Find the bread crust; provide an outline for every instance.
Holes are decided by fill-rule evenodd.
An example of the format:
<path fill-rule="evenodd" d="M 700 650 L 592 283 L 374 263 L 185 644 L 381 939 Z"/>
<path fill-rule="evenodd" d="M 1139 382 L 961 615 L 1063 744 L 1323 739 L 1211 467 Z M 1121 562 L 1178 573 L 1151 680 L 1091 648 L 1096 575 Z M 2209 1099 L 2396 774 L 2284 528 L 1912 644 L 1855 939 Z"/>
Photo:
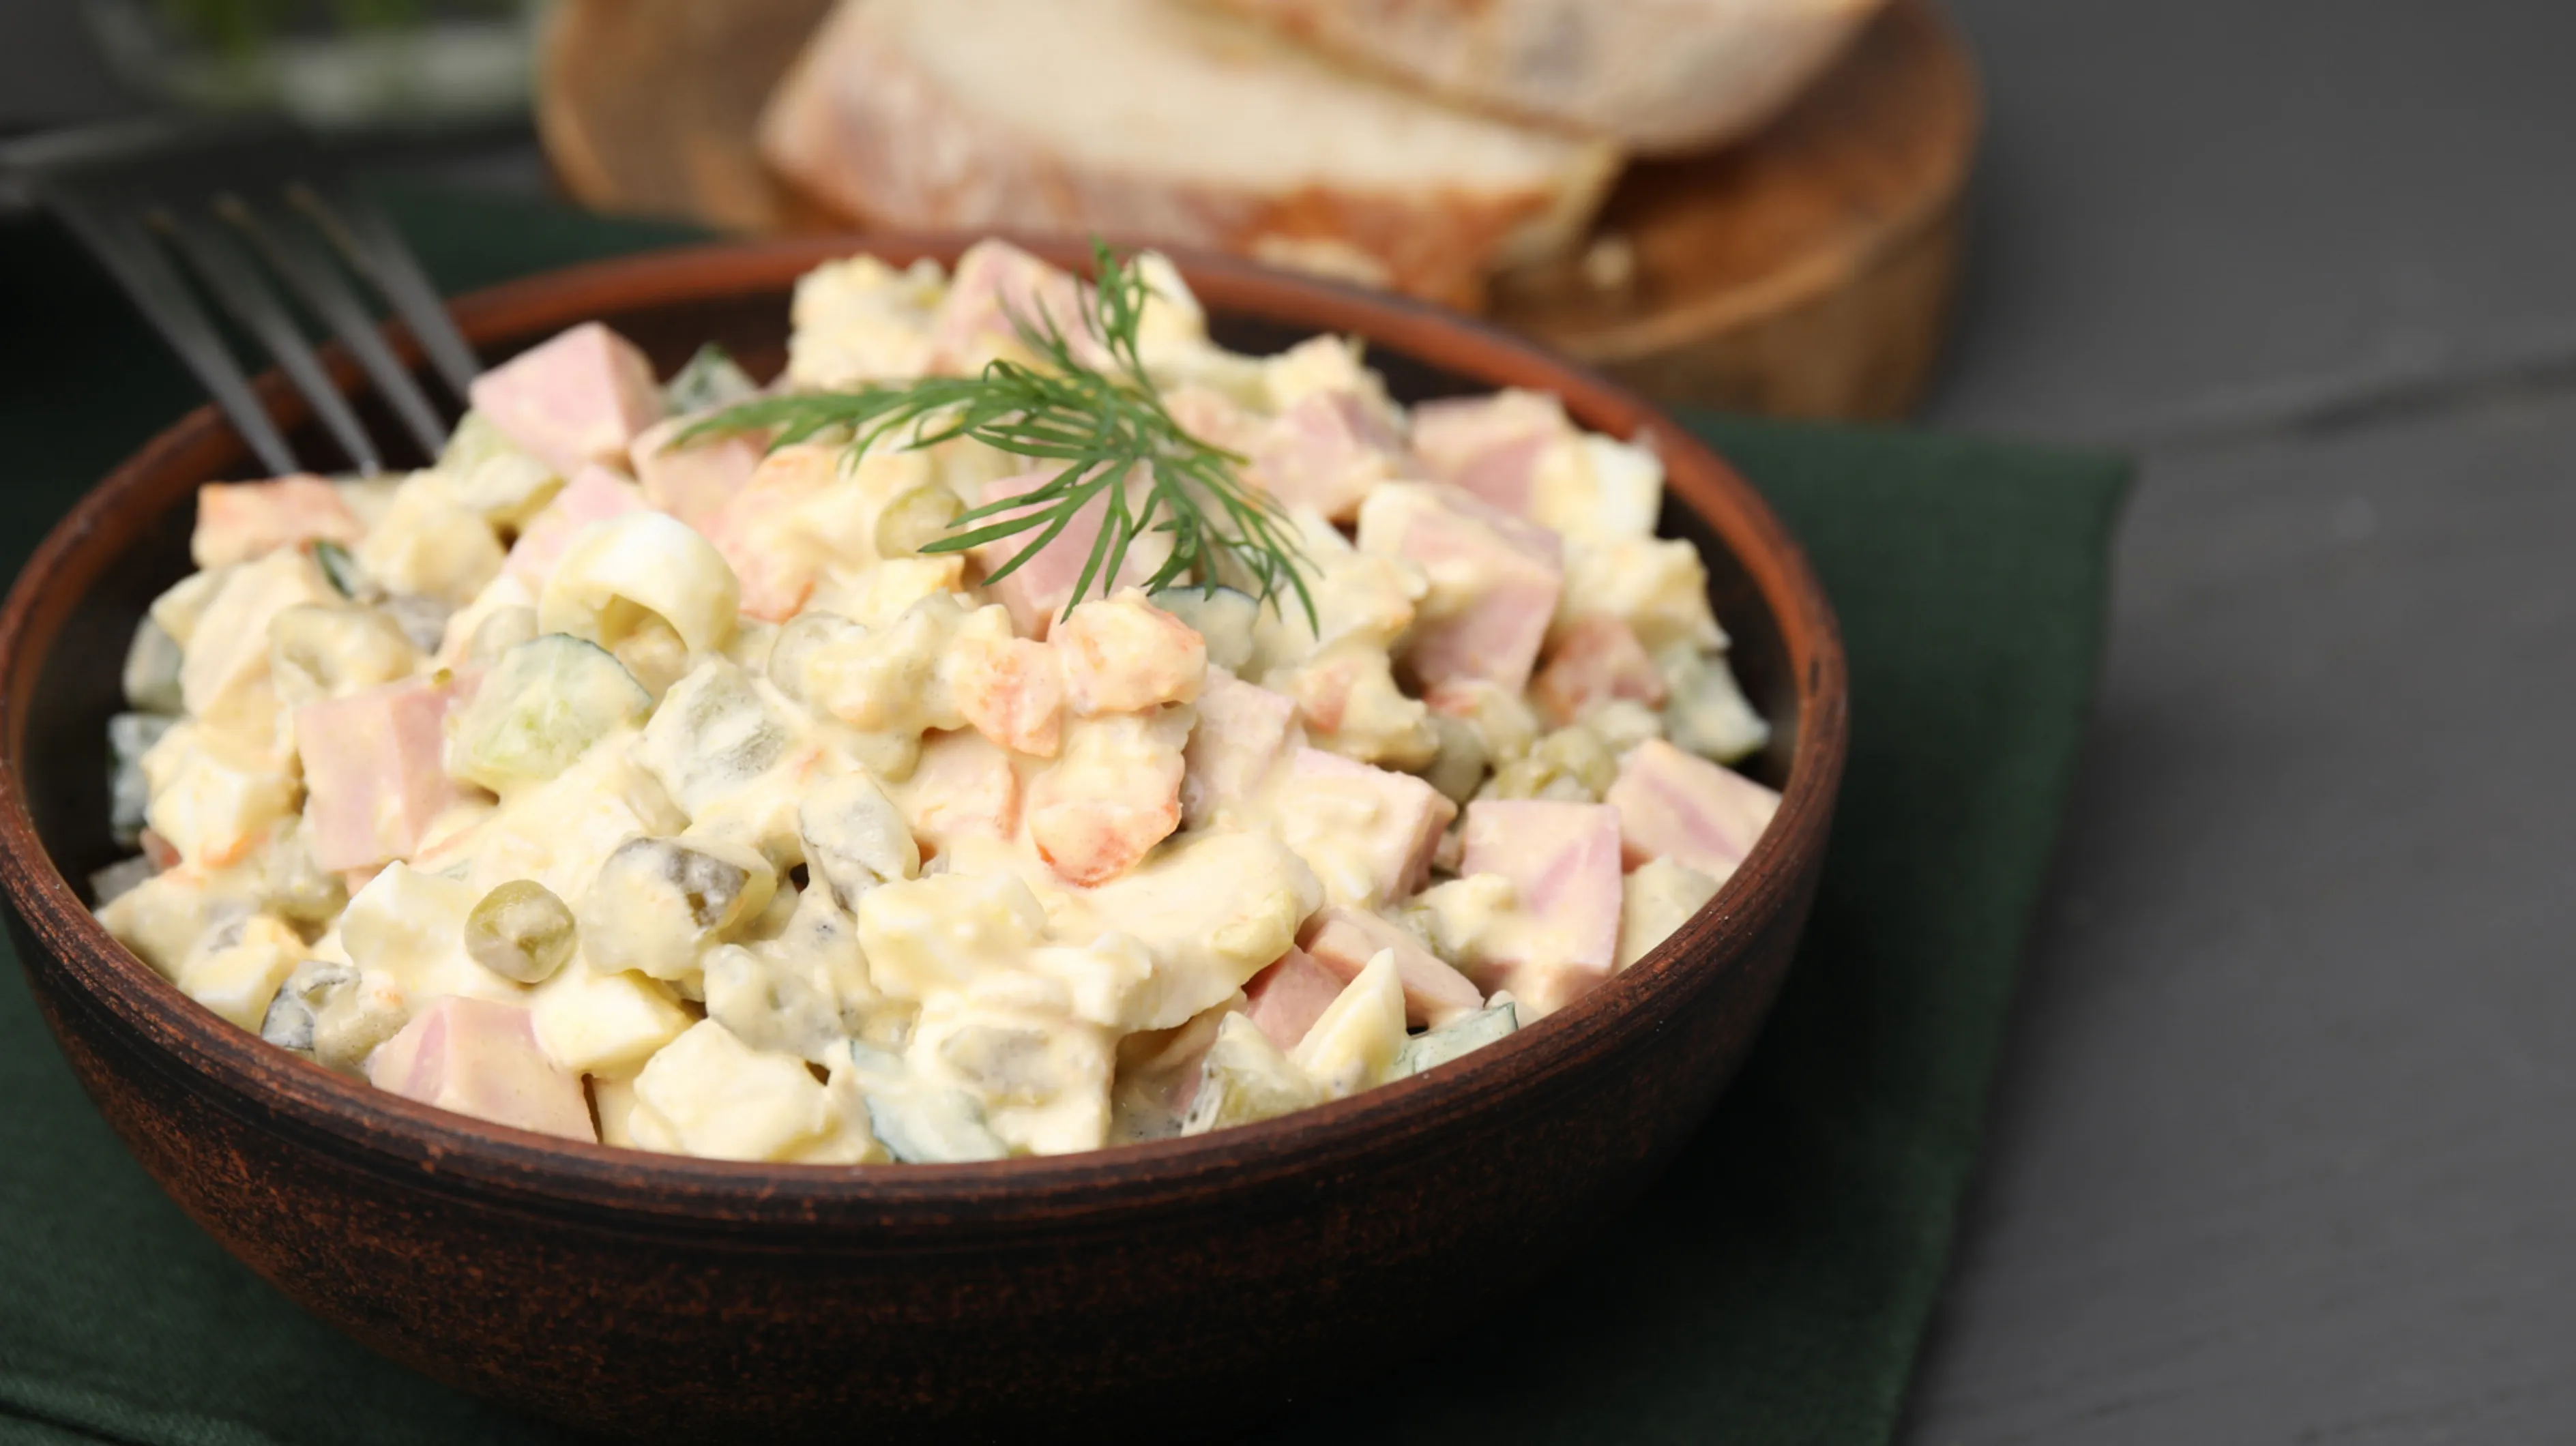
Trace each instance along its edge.
<path fill-rule="evenodd" d="M 1610 138 L 1640 154 L 1668 154 L 1714 147 L 1759 129 L 1823 71 L 1878 8 L 1882 0 L 1196 0 L 1275 27 L 1318 49 L 1394 76 L 1450 100 L 1512 117 Z"/>
<path fill-rule="evenodd" d="M 865 0 L 846 0 L 780 85 L 763 117 L 760 140 L 764 159 L 792 184 L 856 220 L 890 226 L 1093 233 L 1113 240 L 1203 246 L 1382 286 L 1455 306 L 1479 306 L 1490 271 L 1569 244 L 1588 221 L 1617 171 L 1618 155 L 1607 144 L 1585 149 L 1552 189 L 1480 190 L 1455 186 L 1394 190 L 1311 184 L 1284 189 L 1149 174 L 1085 163 L 1040 136 L 1021 134 L 946 90 L 868 19 Z"/>

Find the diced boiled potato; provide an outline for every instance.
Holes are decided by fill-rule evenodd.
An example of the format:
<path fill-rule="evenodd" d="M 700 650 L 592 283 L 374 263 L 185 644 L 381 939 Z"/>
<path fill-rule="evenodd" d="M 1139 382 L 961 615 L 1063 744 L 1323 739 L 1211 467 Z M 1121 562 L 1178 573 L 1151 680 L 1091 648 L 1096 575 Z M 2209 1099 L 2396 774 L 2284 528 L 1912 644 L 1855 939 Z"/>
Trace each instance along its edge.
<path fill-rule="evenodd" d="M 191 641 L 197 625 L 231 577 L 236 567 L 224 566 L 205 569 L 182 578 L 158 595 L 149 606 L 148 617 L 184 650 Z"/>
<path fill-rule="evenodd" d="M 560 1068 L 572 1074 L 628 1076 L 692 1025 L 691 1017 L 683 1010 L 667 984 L 629 972 L 599 972 L 577 961 L 538 987 L 529 1001 L 536 1037 L 548 1057 Z"/>
<path fill-rule="evenodd" d="M 282 921 L 266 914 L 254 914 L 244 921 L 237 941 L 193 954 L 181 962 L 175 981 L 184 993 L 238 1027 L 259 1032 L 278 989 L 304 955 L 303 939 Z"/>
<path fill-rule="evenodd" d="M 929 325 L 947 283 L 937 263 L 925 259 L 907 271 L 897 271 L 873 257 L 862 255 L 827 263 L 799 278 L 794 294 L 788 382 L 800 389 L 848 390 L 869 382 L 917 376 L 929 369 Z"/>
<path fill-rule="evenodd" d="M 1331 1098 L 1341 1098 L 1371 1088 L 1393 1077 L 1396 1055 L 1406 1041 L 1404 996 L 1393 951 L 1382 951 L 1349 982 L 1289 1053 L 1291 1060 Z"/>
<path fill-rule="evenodd" d="M 527 1010 L 519 1005 L 450 996 L 430 1002 L 371 1056 L 367 1076 L 377 1087 L 448 1110 L 508 1126 L 587 1142 L 597 1138 L 579 1078 L 558 1068 L 540 1049 Z"/>
<path fill-rule="evenodd" d="M 1655 655 L 1667 682 L 1670 696 L 1661 721 L 1672 742 L 1683 749 L 1721 763 L 1733 763 L 1760 751 L 1770 740 L 1770 726 L 1744 695 L 1723 653 L 1706 653 L 1687 643 L 1675 643 Z"/>
<path fill-rule="evenodd" d="M 350 961 L 363 971 L 381 971 L 398 982 L 409 997 L 419 1002 L 445 995 L 468 995 L 496 1001 L 521 1000 L 525 991 L 476 964 L 464 950 L 465 923 L 482 892 L 462 880 L 423 872 L 398 861 L 389 864 L 352 897 L 337 929 Z"/>
<path fill-rule="evenodd" d="M 1281 838 L 1312 867 L 1332 902 L 1362 908 L 1400 899 L 1419 889 L 1427 875 L 1434 847 L 1456 814 L 1456 806 L 1420 778 L 1358 763 L 1310 747 L 1296 752 L 1278 785 L 1270 812 Z"/>
<path fill-rule="evenodd" d="M 1570 624 L 1583 615 L 1607 615 L 1625 621 L 1650 653 L 1681 642 L 1702 649 L 1723 648 L 1727 641 L 1710 608 L 1706 566 L 1689 540 L 1639 536 L 1569 537 L 1564 546 L 1564 580 L 1558 623 Z"/>
<path fill-rule="evenodd" d="M 269 622 L 270 669 L 280 701 L 290 707 L 325 699 L 337 698 L 404 678 L 421 667 L 423 655 L 391 617 L 372 607 L 301 604 L 281 610 Z"/>
<path fill-rule="evenodd" d="M 230 736 L 212 732 L 195 723 L 183 723 L 166 730 L 139 762 L 151 793 L 145 816 L 150 828 L 188 863 L 203 870 L 220 870 L 245 861 L 277 821 L 293 813 L 297 801 L 295 780 L 277 760 Z"/>
<path fill-rule="evenodd" d="M 387 517 L 353 548 L 355 559 L 368 575 L 391 592 L 433 598 L 453 608 L 465 605 L 502 571 L 505 553 L 493 529 L 480 513 L 452 500 L 439 489 L 415 484 L 399 488 Z"/>
<path fill-rule="evenodd" d="M 140 713 L 169 715 L 179 713 L 184 707 L 179 674 L 185 654 L 175 639 L 155 619 L 147 616 L 139 622 L 131 640 L 121 674 L 122 691 L 128 706 Z"/>
<path fill-rule="evenodd" d="M 1327 1092 L 1244 1015 L 1230 1013 L 1223 1018 L 1216 1038 L 1203 1057 L 1200 1086 L 1179 1131 L 1186 1136 L 1255 1123 L 1324 1102 Z"/>
<path fill-rule="evenodd" d="M 1294 945 L 1299 924 L 1322 902 L 1323 892 L 1312 871 L 1277 838 L 1256 829 L 1210 833 L 1184 838 L 1139 869 L 1088 894 L 1087 899 L 1107 924 L 1142 941 L 1155 960 L 1154 1000 L 1131 1013 L 1132 1028 L 1169 1028 L 1220 1002 Z"/>
<path fill-rule="evenodd" d="M 654 1055 L 633 1081 L 639 1112 L 650 1109 L 655 1122 L 667 1128 L 677 1149 L 702 1158 L 778 1161 L 835 1130 L 839 1115 L 826 1089 L 797 1058 L 752 1049 L 714 1019 L 698 1022 Z M 645 1139 L 641 1118 L 635 1120 L 639 1141 Z"/>
<path fill-rule="evenodd" d="M 876 987 L 892 997 L 920 1001 L 963 988 L 985 969 L 1017 966 L 1046 930 L 1046 916 L 1027 886 L 1014 877 L 952 874 L 881 884 L 859 897 L 856 912 L 859 940 Z"/>
<path fill-rule="evenodd" d="M 279 612 L 302 603 L 336 604 L 340 599 L 308 554 L 287 548 L 230 569 L 189 630 L 181 673 L 182 697 L 191 719 L 208 730 L 231 733 L 264 745 L 274 737 L 278 704 L 269 668 L 268 624 Z"/>
<path fill-rule="evenodd" d="M 1043 945 L 1029 952 L 1029 970 L 1061 987 L 1063 1006 L 1078 1020 L 1128 1031 L 1142 1027 L 1137 1021 L 1160 1013 L 1154 987 L 1156 964 L 1149 950 L 1135 938 L 1113 930 L 1084 945 Z"/>
<path fill-rule="evenodd" d="M 1719 881 L 1673 858 L 1658 858 L 1641 865 L 1625 877 L 1620 940 L 1615 967 L 1623 970 L 1640 960 L 1698 912 L 1719 889 Z"/>

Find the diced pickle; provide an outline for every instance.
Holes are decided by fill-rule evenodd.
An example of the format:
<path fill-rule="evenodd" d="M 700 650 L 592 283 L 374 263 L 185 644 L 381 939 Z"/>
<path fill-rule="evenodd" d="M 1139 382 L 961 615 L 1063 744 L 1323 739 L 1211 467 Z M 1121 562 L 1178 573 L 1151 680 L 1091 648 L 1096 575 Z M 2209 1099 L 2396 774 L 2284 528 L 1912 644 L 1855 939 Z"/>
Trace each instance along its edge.
<path fill-rule="evenodd" d="M 835 1068 L 836 1084 L 845 1073 L 865 1100 L 871 1131 L 896 1161 L 908 1163 L 950 1163 L 999 1159 L 1009 1154 L 1006 1144 L 987 1126 L 981 1105 L 965 1091 L 924 1081 L 907 1070 L 899 1058 L 883 1050 L 853 1041 L 844 1046 L 843 1059 Z"/>
<path fill-rule="evenodd" d="M 653 771 L 683 810 L 693 815 L 773 767 L 790 742 L 786 725 L 755 688 L 748 674 L 725 658 L 710 658 L 671 688 L 647 724 L 641 761 Z"/>
<path fill-rule="evenodd" d="M 1471 800 L 1483 782 L 1490 762 L 1483 736 L 1470 723 L 1435 711 L 1428 719 L 1438 741 L 1438 750 L 1430 766 L 1422 772 L 1423 779 L 1454 803 L 1462 805 Z"/>
<path fill-rule="evenodd" d="M 919 847 L 901 813 L 864 773 L 849 773 L 820 784 L 800 801 L 797 820 L 809 869 L 830 888 L 834 900 L 845 910 L 854 908 L 859 895 L 879 883 L 914 877 L 920 866 Z"/>
<path fill-rule="evenodd" d="M 882 558 L 915 555 L 945 534 L 964 507 L 954 492 L 936 483 L 924 483 L 905 490 L 889 501 L 878 516 L 873 533 L 876 550 Z"/>
<path fill-rule="evenodd" d="M 729 929 L 761 912 L 776 891 L 776 876 L 755 852 L 701 840 L 686 844 L 670 839 L 638 838 L 623 844 L 608 857 L 582 899 L 577 922 L 586 957 L 602 970 L 633 970 L 655 978 L 674 980 L 696 973 L 707 950 Z"/>
<path fill-rule="evenodd" d="M 1399 1050 L 1393 1074 L 1400 1079 L 1450 1062 L 1517 1031 L 1517 1005 L 1508 1001 L 1461 1017 L 1440 1028 L 1410 1037 Z"/>
<path fill-rule="evenodd" d="M 578 929 L 571 911 L 554 892 L 531 879 L 506 881 L 486 894 L 469 913 L 464 930 L 464 945 L 469 956 L 492 972 L 520 983 L 536 984 L 552 976 L 572 957 Z"/>
<path fill-rule="evenodd" d="M 1225 1017 L 1203 1063 L 1200 1085 L 1182 1124 L 1182 1135 L 1196 1135 L 1276 1117 L 1324 1102 L 1326 1092 L 1273 1044 L 1247 1017 L 1238 1014 Z"/>
<path fill-rule="evenodd" d="M 181 646 L 158 622 L 147 616 L 138 624 L 125 660 L 122 677 L 124 695 L 130 708 L 147 713 L 178 714 L 184 709 L 179 676 L 184 655 Z"/>
<path fill-rule="evenodd" d="M 316 539 L 312 545 L 313 555 L 327 581 L 344 598 L 363 601 L 372 589 L 363 570 L 345 547 L 328 539 Z"/>
<path fill-rule="evenodd" d="M 344 965 L 313 959 L 297 966 L 277 991 L 268 1008 L 260 1031 L 264 1040 L 279 1047 L 309 1054 L 315 1050 L 319 1016 L 337 997 L 351 991 L 358 983 L 357 972 Z"/>
<path fill-rule="evenodd" d="M 1502 764 L 1476 797 L 1512 800 L 1543 799 L 1597 803 L 1617 776 L 1617 762 L 1599 735 L 1579 725 L 1546 734 L 1527 754 Z"/>
<path fill-rule="evenodd" d="M 700 347 L 663 388 L 667 409 L 676 416 L 732 405 L 758 396 L 759 386 L 732 358 L 724 347 L 710 341 Z"/>
<path fill-rule="evenodd" d="M 706 1013 L 752 1048 L 791 1055 L 827 1065 L 845 1038 L 839 1006 L 812 982 L 738 945 L 723 945 L 707 955 L 704 988 Z"/>
<path fill-rule="evenodd" d="M 453 724 L 448 765 L 456 777 L 501 791 L 553 779 L 607 733 L 643 720 L 653 700 L 616 659 L 595 645 L 563 634 L 545 634 L 506 650 L 484 679 L 471 704 Z"/>
<path fill-rule="evenodd" d="M 1206 646 L 1207 663 L 1240 672 L 1253 656 L 1260 606 L 1251 595 L 1219 585 L 1211 588 L 1186 587 L 1170 588 L 1151 594 L 1149 601 L 1156 607 L 1176 617 L 1200 634 Z M 1282 606 L 1294 608 L 1294 599 L 1282 599 Z"/>
<path fill-rule="evenodd" d="M 415 594 L 395 594 L 384 599 L 378 606 L 419 650 L 425 653 L 435 652 L 443 639 L 447 622 L 453 611 L 449 605 L 436 598 Z"/>
<path fill-rule="evenodd" d="M 151 795 L 141 764 L 142 757 L 169 729 L 175 720 L 166 716 L 148 713 L 125 713 L 112 716 L 108 726 L 110 769 L 111 825 L 116 842 L 129 848 L 138 844 Z"/>

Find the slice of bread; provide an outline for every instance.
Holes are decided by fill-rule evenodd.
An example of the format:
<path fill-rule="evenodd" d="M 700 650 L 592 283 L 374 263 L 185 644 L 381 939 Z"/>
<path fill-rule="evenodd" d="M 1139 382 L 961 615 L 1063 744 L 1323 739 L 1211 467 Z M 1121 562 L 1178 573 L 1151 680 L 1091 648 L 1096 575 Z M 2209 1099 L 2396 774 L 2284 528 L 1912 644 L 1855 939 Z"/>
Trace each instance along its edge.
<path fill-rule="evenodd" d="M 1882 0 L 1198 0 L 1258 20 L 1338 56 L 1398 77 L 1465 105 L 1608 137 L 1640 153 L 1666 154 L 1716 146 L 1760 128 L 1824 69 Z"/>
<path fill-rule="evenodd" d="M 782 175 L 830 206 L 879 225 L 1095 233 L 1116 241 L 1209 246 L 1458 304 L 1474 304 L 1490 271 L 1563 250 L 1581 235 L 1619 166 L 1613 146 L 1458 110 L 1339 66 L 1260 27 L 1173 0 L 844 0 L 773 96 L 762 122 L 762 153 Z"/>

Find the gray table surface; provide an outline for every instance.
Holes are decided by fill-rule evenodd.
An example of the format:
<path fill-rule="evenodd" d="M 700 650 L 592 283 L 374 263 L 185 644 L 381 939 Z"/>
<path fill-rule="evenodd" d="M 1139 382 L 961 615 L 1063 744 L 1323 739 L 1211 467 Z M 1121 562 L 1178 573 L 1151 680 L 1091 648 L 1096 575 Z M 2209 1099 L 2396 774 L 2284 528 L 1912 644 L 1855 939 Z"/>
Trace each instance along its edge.
<path fill-rule="evenodd" d="M 1911 1443 L 2528 1442 L 2576 1439 L 2576 775 L 2569 721 L 2576 708 L 2576 216 L 2576 8 L 2511 0 L 1951 0 L 1986 69 L 1992 104 L 1959 337 L 1928 420 L 1940 426 L 2133 448 L 2146 465 L 2120 544 L 2114 633 L 2088 767 L 2033 953 L 1981 1178 L 1905 1433 Z M 0 0 L 0 126 L 67 117 L 108 105 L 63 0 Z M 524 153 L 471 162 L 494 185 L 536 184 Z"/>

